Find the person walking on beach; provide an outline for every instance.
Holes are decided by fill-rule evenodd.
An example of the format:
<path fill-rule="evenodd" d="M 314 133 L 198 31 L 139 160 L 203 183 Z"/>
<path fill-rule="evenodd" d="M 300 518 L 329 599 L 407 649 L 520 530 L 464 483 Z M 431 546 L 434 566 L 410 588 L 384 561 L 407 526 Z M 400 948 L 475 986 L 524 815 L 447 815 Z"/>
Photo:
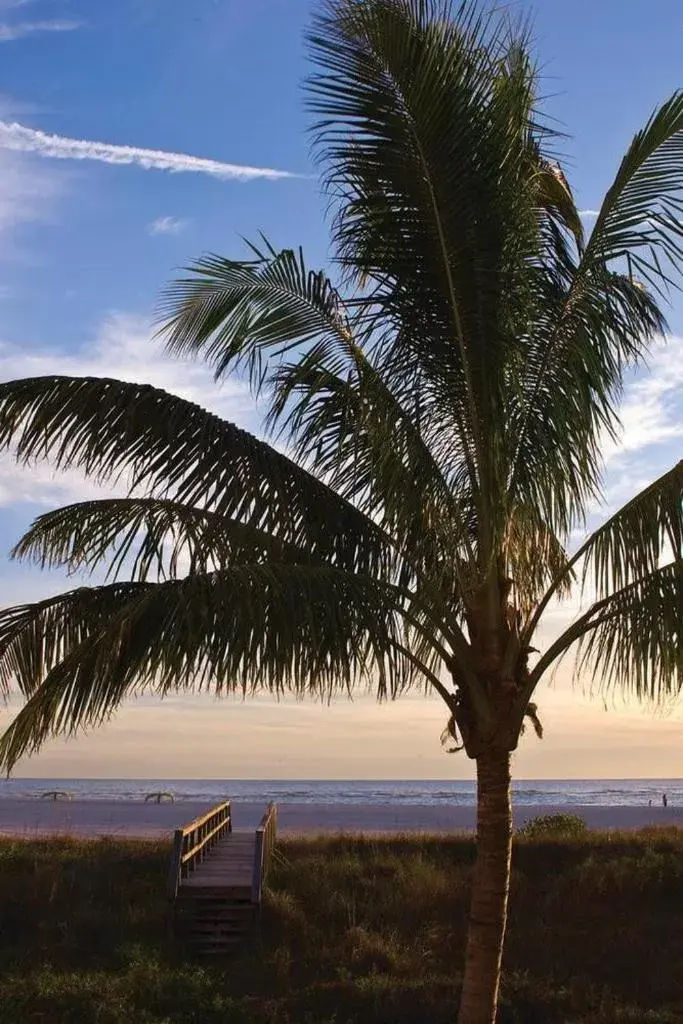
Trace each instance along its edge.
<path fill-rule="evenodd" d="M 668 800 L 666 792 L 662 794 L 662 804 L 665 809 L 668 805 Z"/>

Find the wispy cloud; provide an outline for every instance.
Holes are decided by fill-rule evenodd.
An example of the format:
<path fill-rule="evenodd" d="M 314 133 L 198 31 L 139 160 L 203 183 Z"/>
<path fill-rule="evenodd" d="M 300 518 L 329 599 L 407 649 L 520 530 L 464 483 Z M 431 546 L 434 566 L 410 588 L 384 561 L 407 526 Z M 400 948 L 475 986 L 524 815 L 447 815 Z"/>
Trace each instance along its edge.
<path fill-rule="evenodd" d="M 152 235 L 169 234 L 178 234 L 187 226 L 188 220 L 171 216 L 161 216 L 152 221 L 147 227 L 148 233 Z"/>
<path fill-rule="evenodd" d="M 64 167 L 37 160 L 29 155 L 0 148 L 0 261 L 23 262 L 27 260 L 34 264 L 37 254 L 26 248 L 26 240 L 19 229 L 30 223 L 54 221 L 58 202 L 65 192 L 68 178 Z M 35 107 L 18 101 L 12 97 L 0 93 L 0 119 L 12 119 L 23 114 L 35 114 Z"/>
<path fill-rule="evenodd" d="M 599 214 L 599 210 L 589 209 L 584 209 L 579 211 L 579 216 L 586 219 L 591 219 L 596 218 Z"/>
<path fill-rule="evenodd" d="M 43 157 L 73 160 L 88 160 L 117 165 L 136 165 L 146 169 L 153 169 L 177 173 L 200 173 L 224 180 L 276 179 L 298 177 L 290 172 L 276 169 L 240 165 L 179 153 L 86 140 L 80 140 L 43 132 L 26 127 L 16 122 L 0 121 L 0 147 L 12 150 L 35 153 Z"/>
<path fill-rule="evenodd" d="M 642 488 L 670 468 L 679 458 L 680 442 L 683 435 L 683 337 L 674 335 L 661 340 L 654 348 L 647 368 L 641 368 L 626 380 L 623 401 L 619 411 L 621 426 L 617 439 L 604 438 L 602 449 L 606 464 L 605 501 L 590 511 L 600 513 L 600 518 L 619 507 Z"/>
<path fill-rule="evenodd" d="M 73 376 L 113 377 L 120 380 L 149 384 L 188 399 L 247 429 L 254 429 L 255 409 L 246 384 L 232 380 L 217 384 L 210 366 L 194 360 L 178 360 L 167 355 L 159 342 L 153 340 L 148 318 L 137 315 L 116 313 L 108 316 L 100 325 L 94 337 L 74 352 L 52 349 L 37 349 L 35 345 L 0 342 L 0 381 L 54 374 Z M 55 472 L 50 464 L 39 461 L 30 467 L 18 467 L 11 454 L 2 453 L 0 457 L 0 508 L 22 502 L 55 505 L 121 492 L 121 487 L 104 489 L 78 471 Z"/>
<path fill-rule="evenodd" d="M 50 219 L 55 201 L 62 192 L 62 183 L 58 178 L 19 154 L 7 152 L 0 152 L 0 259 L 15 254 L 15 249 L 8 237 L 17 226 L 25 223 Z"/>
<path fill-rule="evenodd" d="M 620 455 L 629 452 L 635 452 L 683 436 L 683 337 L 673 335 L 662 341 L 653 351 L 647 370 L 641 371 L 627 387 L 620 415 L 623 430 L 616 447 L 616 453 Z"/>
<path fill-rule="evenodd" d="M 81 27 L 83 22 L 68 20 L 53 19 L 40 21 L 9 23 L 0 23 L 0 42 L 8 42 L 24 38 L 31 35 L 48 32 L 65 32 L 72 31 Z"/>

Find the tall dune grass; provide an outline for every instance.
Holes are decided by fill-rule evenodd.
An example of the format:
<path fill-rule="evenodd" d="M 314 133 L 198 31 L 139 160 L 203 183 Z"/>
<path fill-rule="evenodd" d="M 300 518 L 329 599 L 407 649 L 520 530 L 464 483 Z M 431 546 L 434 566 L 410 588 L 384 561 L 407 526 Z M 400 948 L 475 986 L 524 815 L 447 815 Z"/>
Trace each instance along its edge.
<path fill-rule="evenodd" d="M 4 1024 L 296 1024 L 443 1024 L 452 1022 L 459 989 L 453 966 L 462 962 L 473 842 L 460 838 L 353 839 L 337 838 L 280 842 L 266 894 L 261 930 L 246 949 L 229 961 L 211 966 L 182 961 L 169 939 L 164 887 L 169 850 L 161 843 L 68 840 L 0 841 L 0 1021 Z M 499 1024 L 681 1024 L 683 1015 L 683 832 L 657 830 L 622 834 L 588 834 L 571 839 L 519 837 L 514 852 L 510 934 Z"/>

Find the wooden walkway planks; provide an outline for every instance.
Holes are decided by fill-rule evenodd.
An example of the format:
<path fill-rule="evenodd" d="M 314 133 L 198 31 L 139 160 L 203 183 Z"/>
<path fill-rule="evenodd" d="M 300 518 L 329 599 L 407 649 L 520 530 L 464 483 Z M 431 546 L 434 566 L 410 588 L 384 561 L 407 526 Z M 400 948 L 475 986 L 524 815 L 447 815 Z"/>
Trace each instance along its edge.
<path fill-rule="evenodd" d="M 256 834 L 254 830 L 234 830 L 218 841 L 204 860 L 196 866 L 189 876 L 180 882 L 179 892 L 189 889 L 210 888 L 214 890 L 224 888 L 228 889 L 243 888 L 251 892 L 256 846 Z"/>

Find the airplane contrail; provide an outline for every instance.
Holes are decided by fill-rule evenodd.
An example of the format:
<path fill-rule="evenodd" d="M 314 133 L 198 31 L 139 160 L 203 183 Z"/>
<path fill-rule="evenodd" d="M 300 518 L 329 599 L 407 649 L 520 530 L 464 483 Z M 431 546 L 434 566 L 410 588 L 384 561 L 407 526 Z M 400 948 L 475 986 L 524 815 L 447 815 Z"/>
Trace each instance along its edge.
<path fill-rule="evenodd" d="M 269 168 L 247 166 L 179 153 L 70 138 L 29 128 L 15 122 L 0 121 L 0 147 L 14 151 L 29 152 L 48 158 L 95 161 L 117 165 L 136 165 L 146 169 L 153 169 L 177 173 L 202 173 L 218 179 L 246 181 L 257 179 L 275 179 L 301 177 L 291 172 Z"/>

